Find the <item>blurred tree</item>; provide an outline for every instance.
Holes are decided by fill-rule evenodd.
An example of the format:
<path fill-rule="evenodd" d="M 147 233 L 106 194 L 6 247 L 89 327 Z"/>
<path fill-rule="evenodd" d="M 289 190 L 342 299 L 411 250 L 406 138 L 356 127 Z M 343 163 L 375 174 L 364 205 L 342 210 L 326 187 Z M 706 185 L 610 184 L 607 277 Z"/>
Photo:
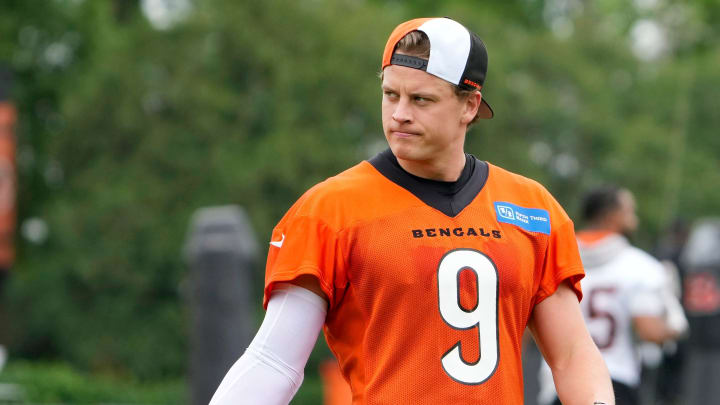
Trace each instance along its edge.
<path fill-rule="evenodd" d="M 717 20 L 717 8 L 710 1 L 687 6 L 682 21 L 666 20 L 677 3 L 669 2 L 654 10 L 635 7 L 640 2 L 536 0 L 478 3 L 473 1 L 423 2 L 339 0 L 238 2 L 223 0 L 194 1 L 187 15 L 164 27 L 150 24 L 137 1 L 47 2 L 8 0 L 0 4 L 0 59 L 10 62 L 18 83 L 15 96 L 21 113 L 19 135 L 20 221 L 35 217 L 49 224 L 48 239 L 25 238 L 20 245 L 18 270 L 10 293 L 15 312 L 15 351 L 26 357 L 62 357 L 85 369 L 149 378 L 183 374 L 186 360 L 186 321 L 180 289 L 186 272 L 180 253 L 190 215 L 199 206 L 233 203 L 247 208 L 261 242 L 284 213 L 306 188 L 385 147 L 379 114 L 379 59 L 387 36 L 397 22 L 421 15 L 446 15 L 462 21 L 484 38 L 491 56 L 485 91 L 496 112 L 496 119 L 476 124 L 467 139 L 469 153 L 541 181 L 574 214 L 578 193 L 597 182 L 615 182 L 632 188 L 638 197 L 644 229 L 641 239 L 648 246 L 670 217 L 682 213 L 689 219 L 714 212 L 720 204 L 718 158 L 718 57 L 720 45 L 704 34 Z M 653 19 L 674 33 L 686 28 L 695 46 L 672 45 L 653 60 L 639 58 L 631 38 L 637 20 Z"/>

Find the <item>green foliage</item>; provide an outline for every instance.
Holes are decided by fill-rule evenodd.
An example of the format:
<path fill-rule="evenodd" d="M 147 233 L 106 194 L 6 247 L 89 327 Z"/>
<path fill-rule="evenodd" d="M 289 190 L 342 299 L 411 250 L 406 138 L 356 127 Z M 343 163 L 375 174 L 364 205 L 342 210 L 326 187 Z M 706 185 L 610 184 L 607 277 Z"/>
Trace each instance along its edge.
<path fill-rule="evenodd" d="M 80 404 L 125 403 L 168 405 L 178 405 L 186 402 L 187 395 L 185 391 L 184 381 L 176 380 L 159 383 L 145 384 L 125 379 L 121 380 L 109 377 L 100 377 L 83 374 L 64 364 L 56 363 L 38 363 L 17 362 L 9 364 L 0 376 L 0 382 L 16 384 L 20 389 L 24 403 L 57 403 Z"/>
<path fill-rule="evenodd" d="M 371 155 L 384 142 L 379 117 L 379 58 L 388 34 L 399 21 L 426 14 L 456 17 L 482 36 L 489 48 L 490 66 L 484 94 L 496 111 L 496 119 L 476 124 L 468 136 L 467 150 L 478 157 L 541 181 L 574 215 L 580 192 L 601 181 L 626 185 L 637 193 L 643 227 L 640 242 L 649 247 L 665 225 L 680 214 L 688 219 L 716 213 L 720 202 L 718 157 L 718 44 L 705 34 L 719 11 L 710 1 L 685 6 L 692 47 L 676 45 L 665 57 L 642 63 L 630 52 L 628 34 L 636 18 L 665 18 L 674 2 L 652 12 L 635 10 L 630 3 L 611 0 L 569 10 L 552 9 L 560 2 L 541 1 L 447 2 L 356 1 L 340 0 L 239 2 L 218 0 L 196 1 L 187 19 L 167 30 L 153 29 L 133 1 L 15 1 L 0 5 L 0 59 L 9 62 L 17 80 L 15 95 L 20 111 L 19 146 L 20 221 L 35 216 L 48 222 L 50 238 L 37 244 L 20 239 L 19 259 L 8 299 L 12 315 L 13 351 L 26 358 L 63 359 L 82 371 L 146 380 L 183 376 L 187 359 L 187 314 L 180 288 L 187 271 L 181 253 L 189 218 L 198 206 L 240 204 L 249 212 L 259 240 L 264 242 L 283 213 L 308 187 Z"/>

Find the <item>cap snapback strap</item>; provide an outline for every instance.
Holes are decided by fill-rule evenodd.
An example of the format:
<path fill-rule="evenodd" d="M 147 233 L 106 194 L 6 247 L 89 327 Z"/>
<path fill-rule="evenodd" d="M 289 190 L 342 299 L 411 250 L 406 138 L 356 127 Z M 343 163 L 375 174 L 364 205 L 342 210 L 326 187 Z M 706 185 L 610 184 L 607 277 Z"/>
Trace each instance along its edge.
<path fill-rule="evenodd" d="M 390 63 L 394 65 L 398 65 L 426 71 L 428 64 L 428 60 L 421 58 L 403 54 L 393 53 Z"/>

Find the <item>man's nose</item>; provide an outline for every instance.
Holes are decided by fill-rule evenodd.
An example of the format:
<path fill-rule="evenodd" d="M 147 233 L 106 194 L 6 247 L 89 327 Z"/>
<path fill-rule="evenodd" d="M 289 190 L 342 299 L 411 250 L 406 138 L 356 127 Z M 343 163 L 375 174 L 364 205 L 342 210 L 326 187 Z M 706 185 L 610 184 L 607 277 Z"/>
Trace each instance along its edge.
<path fill-rule="evenodd" d="M 408 100 L 405 98 L 401 98 L 396 105 L 392 115 L 393 120 L 398 122 L 405 123 L 412 121 L 412 116 L 410 106 Z"/>

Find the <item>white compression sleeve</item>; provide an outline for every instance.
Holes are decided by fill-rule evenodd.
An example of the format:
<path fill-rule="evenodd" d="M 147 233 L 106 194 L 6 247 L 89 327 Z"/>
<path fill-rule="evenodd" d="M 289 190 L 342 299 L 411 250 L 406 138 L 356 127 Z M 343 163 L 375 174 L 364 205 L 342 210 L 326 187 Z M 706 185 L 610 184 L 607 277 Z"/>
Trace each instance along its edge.
<path fill-rule="evenodd" d="M 257 334 L 245 352 L 229 370 L 210 401 L 210 405 L 235 405 L 242 404 L 287 405 L 297 391 L 303 379 L 303 371 L 326 317 L 327 304 L 324 299 L 304 288 L 288 284 L 279 284 L 274 290 L 269 301 L 265 317 Z"/>

